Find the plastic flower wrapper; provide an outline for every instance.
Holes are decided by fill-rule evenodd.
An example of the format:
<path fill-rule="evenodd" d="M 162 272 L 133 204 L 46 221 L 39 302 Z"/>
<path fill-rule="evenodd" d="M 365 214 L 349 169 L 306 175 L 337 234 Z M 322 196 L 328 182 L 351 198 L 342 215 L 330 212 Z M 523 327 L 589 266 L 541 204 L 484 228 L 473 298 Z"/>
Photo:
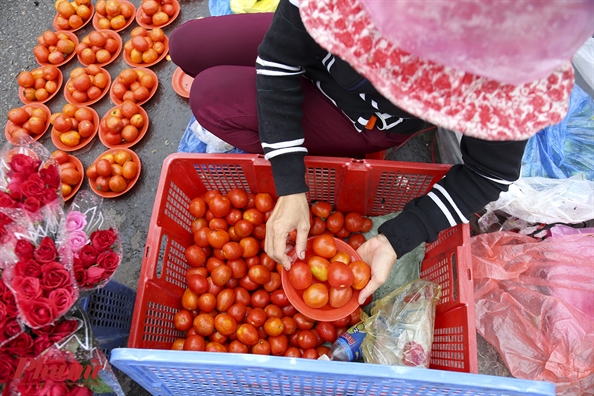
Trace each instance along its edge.
<path fill-rule="evenodd" d="M 4 344 L 11 340 L 25 329 L 17 319 L 18 311 L 14 294 L 4 283 L 2 279 L 2 272 L 0 269 L 0 351 Z M 2 373 L 4 370 L 0 367 L 0 383 L 2 383 Z M 3 359 L 0 356 L 0 366 Z"/>
<path fill-rule="evenodd" d="M 30 139 L 23 139 L 17 144 L 6 143 L 0 151 L 0 238 L 7 236 L 5 226 L 23 216 L 27 216 L 35 220 L 43 216 L 39 210 L 49 205 L 62 206 L 61 184 L 59 164 L 51 156 L 48 150 L 39 143 Z"/>
<path fill-rule="evenodd" d="M 18 311 L 18 318 L 25 325 L 34 329 L 54 324 L 56 320 L 68 312 L 78 298 L 79 293 L 72 270 L 72 254 L 66 238 L 67 237 L 65 215 L 61 207 L 42 208 L 45 217 L 37 221 L 25 217 L 14 222 L 18 225 L 9 241 L 0 249 L 0 257 L 5 263 L 5 269 L 2 275 L 4 283 L 14 294 Z"/>
<path fill-rule="evenodd" d="M 433 338 L 436 306 L 441 296 L 441 285 L 421 279 L 416 279 L 373 303 L 371 310 L 371 316 L 364 321 L 367 335 L 362 344 L 363 360 L 367 363 L 421 367 L 427 368 L 430 363 L 430 357 Z"/>
<path fill-rule="evenodd" d="M 122 257 L 122 244 L 119 232 L 111 219 L 101 209 L 102 199 L 87 191 L 82 191 L 77 195 L 66 216 L 66 229 L 68 233 L 68 242 L 73 254 L 73 269 L 76 281 L 81 290 L 88 291 L 105 286 L 110 280 L 120 264 Z"/>
<path fill-rule="evenodd" d="M 29 359 L 18 367 L 9 386 L 10 395 L 61 395 L 90 396 L 94 394 L 110 393 L 123 396 L 124 393 L 107 359 L 98 344 L 92 332 L 90 322 L 86 314 L 76 306 L 70 313 L 72 317 L 78 320 L 81 324 L 73 334 L 53 344 L 34 359 Z"/>

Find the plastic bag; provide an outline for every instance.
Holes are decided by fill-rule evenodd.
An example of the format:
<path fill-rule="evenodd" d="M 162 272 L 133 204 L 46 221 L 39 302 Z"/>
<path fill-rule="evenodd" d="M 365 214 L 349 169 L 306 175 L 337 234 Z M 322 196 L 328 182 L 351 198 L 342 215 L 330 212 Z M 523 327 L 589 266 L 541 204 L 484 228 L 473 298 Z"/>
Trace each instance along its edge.
<path fill-rule="evenodd" d="M 276 9 L 280 0 L 230 0 L 230 8 L 234 14 L 253 13 L 274 12 Z"/>
<path fill-rule="evenodd" d="M 570 177 L 582 172 L 587 180 L 594 180 L 594 99 L 587 94 L 576 84 L 573 88 L 570 98 L 568 112 L 564 119 L 558 124 L 547 127 L 529 139 L 522 160 L 522 177 L 544 177 L 561 179 Z"/>
<path fill-rule="evenodd" d="M 208 4 L 210 16 L 220 16 L 225 15 L 232 14 L 232 12 L 230 8 L 230 4 L 229 0 L 209 0 Z"/>
<path fill-rule="evenodd" d="M 576 83 L 581 83 L 577 78 L 582 79 L 584 84 L 580 85 L 582 89 L 592 97 L 594 93 L 594 37 L 591 37 L 582 45 L 574 55 L 572 59 L 573 64 L 579 73 L 576 73 Z"/>
<path fill-rule="evenodd" d="M 245 152 L 230 145 L 211 133 L 205 130 L 197 121 L 194 116 L 192 116 L 182 137 L 178 146 L 178 152 L 193 153 L 238 153 L 240 154 Z"/>
<path fill-rule="evenodd" d="M 594 390 L 594 289 L 594 234 L 577 234 L 546 239 L 542 241 L 515 233 L 502 231 L 488 234 L 482 234 L 472 238 L 473 269 L 477 331 L 498 350 L 503 360 L 513 376 L 525 379 L 555 382 L 558 395 L 592 394 Z"/>
<path fill-rule="evenodd" d="M 510 186 L 508 191 L 501 194 L 498 200 L 488 204 L 485 208 L 488 213 L 499 210 L 525 221 L 533 223 L 562 223 L 573 224 L 594 219 L 594 182 L 585 179 L 579 174 L 567 179 L 552 179 L 540 177 L 531 177 L 521 178 Z"/>
<path fill-rule="evenodd" d="M 416 279 L 373 303 L 371 310 L 371 316 L 364 321 L 367 334 L 362 345 L 363 357 L 366 363 L 413 366 L 425 368 L 429 366 L 433 337 L 436 306 L 441 296 L 441 285 L 421 279 Z"/>

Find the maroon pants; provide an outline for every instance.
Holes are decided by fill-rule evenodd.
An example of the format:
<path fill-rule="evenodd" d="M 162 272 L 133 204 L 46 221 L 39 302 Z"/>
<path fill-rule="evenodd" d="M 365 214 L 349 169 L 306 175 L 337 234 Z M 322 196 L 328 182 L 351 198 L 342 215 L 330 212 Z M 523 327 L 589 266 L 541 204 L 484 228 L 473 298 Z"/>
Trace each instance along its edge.
<path fill-rule="evenodd" d="M 190 93 L 190 105 L 195 118 L 204 128 L 235 147 L 251 153 L 262 153 L 258 130 L 256 95 L 256 78 L 255 63 L 257 56 L 257 48 L 271 23 L 273 13 L 227 15 L 188 21 L 173 31 L 170 38 L 170 54 L 173 62 L 194 79 Z M 302 106 L 304 116 L 302 122 L 306 147 L 310 155 L 341 156 L 357 156 L 386 149 L 400 144 L 410 136 L 387 133 L 376 129 L 357 132 L 348 118 L 337 108 L 308 80 L 302 78 L 305 101 Z"/>

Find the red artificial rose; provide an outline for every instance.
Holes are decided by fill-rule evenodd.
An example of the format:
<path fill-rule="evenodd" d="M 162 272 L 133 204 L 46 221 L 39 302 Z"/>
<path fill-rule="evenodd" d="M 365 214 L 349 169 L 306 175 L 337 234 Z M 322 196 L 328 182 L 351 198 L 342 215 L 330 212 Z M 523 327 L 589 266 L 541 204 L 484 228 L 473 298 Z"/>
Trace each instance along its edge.
<path fill-rule="evenodd" d="M 43 194 L 46 188 L 44 183 L 42 179 L 37 174 L 33 174 L 24 182 L 20 185 L 21 194 L 26 197 L 34 197 L 38 199 L 43 199 Z"/>
<path fill-rule="evenodd" d="M 21 304 L 21 308 L 22 313 L 32 329 L 33 328 L 41 327 L 52 323 L 57 316 L 57 308 L 54 302 L 47 298 L 42 298 L 30 301 L 25 301 Z"/>
<path fill-rule="evenodd" d="M 41 265 L 33 259 L 30 259 L 26 261 L 20 261 L 15 265 L 14 270 L 14 276 L 28 276 L 32 277 L 41 278 L 42 273 L 41 270 Z"/>
<path fill-rule="evenodd" d="M 15 245 L 14 252 L 18 259 L 24 261 L 28 260 L 33 258 L 33 253 L 35 248 L 32 243 L 24 239 L 19 239 Z"/>
<path fill-rule="evenodd" d="M 42 206 L 42 202 L 38 199 L 34 197 L 29 197 L 24 200 L 23 204 L 23 208 L 28 211 L 28 212 L 33 213 L 37 212 L 41 207 Z"/>
<path fill-rule="evenodd" d="M 60 288 L 50 292 L 48 298 L 55 303 L 57 308 L 58 314 L 63 314 L 71 308 L 74 303 L 74 293 L 72 288 Z"/>
<path fill-rule="evenodd" d="M 50 337 L 56 342 L 57 342 L 70 335 L 77 330 L 79 326 L 79 322 L 73 319 L 71 320 L 65 320 L 58 323 L 54 326 L 54 330 Z"/>
<path fill-rule="evenodd" d="M 85 268 L 80 265 L 75 265 L 73 268 L 74 275 L 77 285 L 82 286 L 87 283 L 87 275 L 86 277 L 87 272 Z"/>
<path fill-rule="evenodd" d="M 37 335 L 38 336 L 46 335 L 48 336 L 54 332 L 54 326 L 52 325 L 48 325 L 46 326 L 40 327 L 36 329 L 33 329 L 33 333 Z"/>
<path fill-rule="evenodd" d="M 11 290 L 7 289 L 4 293 L 2 297 L 6 307 L 7 315 L 8 318 L 16 317 L 18 313 L 18 309 L 17 309 L 15 297 Z"/>
<path fill-rule="evenodd" d="M 43 335 L 40 335 L 34 340 L 33 349 L 34 356 L 37 356 L 47 349 L 53 345 L 53 342 L 50 340 L 49 335 L 45 334 L 41 334 Z"/>
<path fill-rule="evenodd" d="M 88 268 L 96 263 L 97 257 L 100 252 L 91 245 L 85 245 L 78 253 L 78 257 L 81 261 L 82 265 L 85 269 Z"/>
<path fill-rule="evenodd" d="M 92 244 L 94 248 L 101 252 L 110 248 L 116 240 L 116 235 L 113 229 L 109 228 L 108 230 L 99 230 L 95 231 L 90 235 L 90 239 Z"/>
<path fill-rule="evenodd" d="M 2 281 L 1 280 L 1 273 L 0 276 L 0 301 L 4 301 L 3 299 L 3 295 L 7 289 L 7 288 L 4 282 Z"/>
<path fill-rule="evenodd" d="M 3 348 L 8 354 L 21 357 L 33 356 L 33 340 L 29 334 L 24 331 L 17 336 L 13 339 L 7 342 L 3 347 Z"/>
<path fill-rule="evenodd" d="M 15 373 L 17 364 L 15 357 L 9 355 L 3 351 L 0 355 L 0 384 L 7 384 L 9 380 L 11 380 Z"/>
<path fill-rule="evenodd" d="M 75 384 L 72 385 L 74 386 L 70 389 L 70 393 L 66 396 L 91 396 L 94 394 L 93 393 L 90 389 L 83 385 Z"/>
<path fill-rule="evenodd" d="M 0 329 L 2 329 L 5 321 L 7 318 L 7 312 L 6 305 L 3 303 L 5 302 L 0 301 Z"/>
<path fill-rule="evenodd" d="M 92 286 L 93 286 L 99 283 L 105 279 L 106 273 L 105 269 L 101 268 L 97 266 L 92 266 L 87 269 L 87 285 Z"/>
<path fill-rule="evenodd" d="M 0 192 L 0 207 L 9 208 L 13 208 L 17 207 L 18 202 L 14 200 L 5 192 Z"/>
<path fill-rule="evenodd" d="M 118 255 L 114 251 L 108 250 L 99 254 L 97 258 L 97 265 L 100 267 L 105 269 L 107 273 L 111 274 L 115 272 L 118 267 L 120 260 Z"/>
<path fill-rule="evenodd" d="M 55 243 L 53 239 L 49 237 L 45 237 L 41 240 L 40 244 L 34 252 L 34 256 L 37 261 L 41 263 L 47 263 L 52 262 L 56 259 L 57 253 Z"/>
<path fill-rule="evenodd" d="M 54 188 L 48 188 L 44 190 L 40 200 L 42 203 L 44 205 L 48 204 L 58 199 L 59 193 L 58 189 Z"/>
<path fill-rule="evenodd" d="M 69 391 L 69 389 L 65 383 L 63 382 L 54 382 L 50 389 L 48 390 L 47 395 L 50 396 L 61 396 L 68 395 Z"/>
<path fill-rule="evenodd" d="M 40 285 L 40 282 L 38 278 L 31 277 L 27 277 L 15 276 L 12 282 L 12 287 L 19 301 L 34 299 L 43 296 L 43 291 Z"/>
<path fill-rule="evenodd" d="M 46 395 L 50 388 L 53 383 L 53 381 L 48 380 L 44 381 L 38 376 L 37 378 L 33 378 L 35 370 L 28 371 L 26 370 L 18 383 L 17 388 L 21 395 L 38 396 L 42 396 Z"/>
<path fill-rule="evenodd" d="M 10 181 L 6 187 L 6 189 L 12 199 L 18 199 L 16 198 L 22 196 L 22 192 L 21 187 L 24 180 L 16 179 Z"/>
<path fill-rule="evenodd" d="M 60 186 L 61 180 L 59 172 L 57 167 L 51 164 L 49 167 L 43 168 L 39 171 L 40 178 L 44 181 L 47 187 L 56 189 Z"/>
<path fill-rule="evenodd" d="M 41 288 L 47 292 L 61 288 L 71 286 L 72 282 L 70 273 L 66 270 L 62 264 L 55 262 L 51 262 L 43 265 L 42 270 Z"/>
<path fill-rule="evenodd" d="M 24 154 L 19 153 L 12 156 L 10 163 L 10 167 L 14 172 L 29 175 L 37 171 L 37 170 L 41 164 L 41 161 Z"/>
<path fill-rule="evenodd" d="M 21 326 L 16 319 L 17 318 L 11 318 L 13 319 L 8 319 L 5 324 L 4 330 L 4 334 L 6 338 L 10 338 L 14 336 L 22 331 L 22 327 Z"/>

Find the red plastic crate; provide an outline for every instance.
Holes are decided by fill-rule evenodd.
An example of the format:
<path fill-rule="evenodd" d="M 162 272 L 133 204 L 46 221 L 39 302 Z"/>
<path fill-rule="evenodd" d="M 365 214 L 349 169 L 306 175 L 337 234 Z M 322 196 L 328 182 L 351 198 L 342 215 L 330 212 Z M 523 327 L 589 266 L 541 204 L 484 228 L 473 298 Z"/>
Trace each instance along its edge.
<path fill-rule="evenodd" d="M 184 255 L 185 249 L 193 243 L 190 225 L 193 219 L 187 209 L 190 200 L 210 189 L 217 189 L 224 193 L 237 187 L 253 193 L 266 192 L 275 195 L 270 163 L 258 155 L 216 155 L 172 154 L 164 162 L 151 218 L 139 282 L 129 341 L 129 348 L 170 349 L 174 340 L 184 335 L 173 327 L 173 316 L 181 306 L 181 297 L 186 287 L 185 274 L 188 267 Z M 323 200 L 328 201 L 341 211 L 356 211 L 368 216 L 378 216 L 401 210 L 412 199 L 428 192 L 434 184 L 444 176 L 450 166 L 377 160 L 359 160 L 325 157 L 305 157 L 307 183 L 310 188 L 308 195 L 310 201 Z M 469 231 L 468 225 L 460 225 L 443 231 L 436 242 L 427 245 L 425 258 L 421 267 L 421 277 L 439 283 L 442 287 L 442 297 L 437 308 L 431 368 L 452 371 L 477 373 L 476 339 Z"/>

